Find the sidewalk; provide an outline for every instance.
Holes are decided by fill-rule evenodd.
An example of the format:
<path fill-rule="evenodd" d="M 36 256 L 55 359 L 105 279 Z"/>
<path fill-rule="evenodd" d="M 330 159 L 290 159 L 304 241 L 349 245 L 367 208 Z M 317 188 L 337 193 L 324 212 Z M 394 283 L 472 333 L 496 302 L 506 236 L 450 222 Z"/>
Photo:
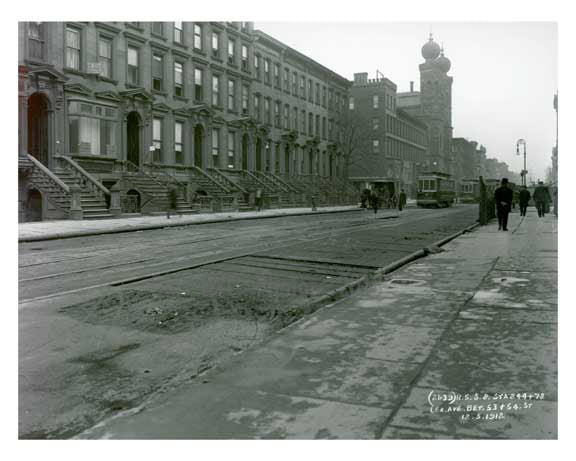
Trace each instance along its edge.
<path fill-rule="evenodd" d="M 252 439 L 259 438 L 332 439 L 460 438 L 557 439 L 557 220 L 552 214 L 540 220 L 531 210 L 523 221 L 517 213 L 510 215 L 509 232 L 498 232 L 496 223 L 481 227 L 446 244 L 442 252 L 417 260 L 351 296 L 319 310 L 283 330 L 263 344 L 237 357 L 237 362 L 222 370 L 212 370 L 201 378 L 151 399 L 141 407 L 122 413 L 81 434 L 78 438 Z"/>
<path fill-rule="evenodd" d="M 18 230 L 18 238 L 19 242 L 46 240 L 69 237 L 74 237 L 156 229 L 167 227 L 200 224 L 204 224 L 240 220 L 270 218 L 282 216 L 292 216 L 341 212 L 360 210 L 357 206 L 346 206 L 318 207 L 316 211 L 312 211 L 310 207 L 299 208 L 270 209 L 261 211 L 239 212 L 235 211 L 214 213 L 205 213 L 182 215 L 174 215 L 168 220 L 166 215 L 125 217 L 112 219 L 90 220 L 68 220 L 19 223 Z"/>

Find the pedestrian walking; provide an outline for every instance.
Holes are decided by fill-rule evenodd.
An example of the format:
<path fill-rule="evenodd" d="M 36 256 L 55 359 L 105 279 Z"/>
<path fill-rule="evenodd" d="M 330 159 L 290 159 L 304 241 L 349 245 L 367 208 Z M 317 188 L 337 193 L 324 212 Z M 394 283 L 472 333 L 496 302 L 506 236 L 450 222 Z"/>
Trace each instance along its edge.
<path fill-rule="evenodd" d="M 404 189 L 401 189 L 401 191 L 399 195 L 399 201 L 398 203 L 400 213 L 405 206 L 406 204 L 406 195 Z"/>
<path fill-rule="evenodd" d="M 376 214 L 378 210 L 379 206 L 379 202 L 380 200 L 376 192 L 375 191 L 371 191 L 369 200 L 370 206 L 374 211 L 374 214 Z"/>
<path fill-rule="evenodd" d="M 510 211 L 513 198 L 513 191 L 508 186 L 508 178 L 502 178 L 501 182 L 501 186 L 496 189 L 494 193 L 494 200 L 496 204 L 496 208 L 499 226 L 498 230 L 508 231 L 507 226 L 508 220 L 508 216 Z"/>
<path fill-rule="evenodd" d="M 172 185 L 171 184 L 168 188 L 168 200 L 167 215 L 167 219 L 170 219 L 170 214 L 172 210 L 176 211 L 177 205 L 178 191 L 176 187 Z"/>
<path fill-rule="evenodd" d="M 258 188 L 255 193 L 255 204 L 258 212 L 259 211 L 260 211 L 262 207 L 262 190 L 259 188 Z"/>
<path fill-rule="evenodd" d="M 526 186 L 522 186 L 522 188 L 519 193 L 518 196 L 519 205 L 521 216 L 526 216 L 526 212 L 531 196 L 531 195 Z"/>
<path fill-rule="evenodd" d="M 546 209 L 551 199 L 549 191 L 547 187 L 545 187 L 542 181 L 539 181 L 533 196 L 538 213 L 539 218 L 545 216 Z"/>
<path fill-rule="evenodd" d="M 365 188 L 361 193 L 360 197 L 361 203 L 361 208 L 367 208 L 367 202 L 369 201 L 370 195 L 370 189 Z"/>

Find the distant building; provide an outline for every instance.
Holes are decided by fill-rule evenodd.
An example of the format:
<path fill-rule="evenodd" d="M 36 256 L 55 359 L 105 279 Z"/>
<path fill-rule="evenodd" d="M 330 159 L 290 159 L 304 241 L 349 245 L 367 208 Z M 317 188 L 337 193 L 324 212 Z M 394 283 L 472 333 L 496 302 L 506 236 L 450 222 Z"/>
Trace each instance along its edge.
<path fill-rule="evenodd" d="M 363 126 L 356 141 L 365 141 L 349 164 L 348 179 L 362 188 L 378 183 L 380 188 L 386 188 L 397 193 L 403 187 L 409 196 L 415 197 L 417 185 L 416 177 L 425 166 L 428 141 L 427 134 L 427 127 L 422 121 L 396 106 L 396 85 L 387 78 L 368 79 L 368 73 L 355 73 L 353 84 L 349 91 L 349 114 L 348 123 Z"/>
<path fill-rule="evenodd" d="M 452 153 L 452 86 L 453 78 L 447 74 L 451 66 L 450 60 L 444 56 L 444 51 L 433 39 L 431 34 L 428 41 L 421 49 L 425 62 L 419 65 L 420 73 L 420 91 L 414 91 L 412 84 L 409 92 L 397 93 L 397 103 L 399 108 L 403 109 L 409 114 L 424 123 L 428 128 L 428 150 L 426 162 L 427 168 L 448 173 L 454 175 L 456 166 Z"/>

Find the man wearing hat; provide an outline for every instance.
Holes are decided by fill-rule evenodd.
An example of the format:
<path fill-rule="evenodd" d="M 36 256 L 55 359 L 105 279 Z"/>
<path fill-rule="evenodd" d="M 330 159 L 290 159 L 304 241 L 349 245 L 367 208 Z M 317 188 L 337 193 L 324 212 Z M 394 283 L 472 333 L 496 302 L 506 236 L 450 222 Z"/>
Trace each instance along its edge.
<path fill-rule="evenodd" d="M 499 227 L 498 230 L 508 231 L 507 227 L 508 217 L 513 199 L 513 193 L 512 189 L 508 188 L 508 178 L 502 178 L 501 182 L 501 186 L 495 190 L 494 195 L 494 199 L 496 204 Z"/>

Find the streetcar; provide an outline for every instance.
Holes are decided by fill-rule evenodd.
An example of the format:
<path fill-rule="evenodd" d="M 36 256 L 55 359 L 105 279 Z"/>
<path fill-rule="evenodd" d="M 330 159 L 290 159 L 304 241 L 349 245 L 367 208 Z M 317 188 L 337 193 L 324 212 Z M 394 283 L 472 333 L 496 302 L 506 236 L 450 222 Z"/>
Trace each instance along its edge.
<path fill-rule="evenodd" d="M 475 179 L 463 179 L 460 184 L 460 203 L 478 203 L 479 201 L 480 190 L 479 187 L 479 180 Z"/>
<path fill-rule="evenodd" d="M 427 173 L 423 173 L 418 179 L 417 206 L 422 207 L 427 207 L 431 206 L 440 207 L 450 207 L 454 203 L 455 197 L 455 183 L 450 174 L 439 172 L 431 172 Z"/>

